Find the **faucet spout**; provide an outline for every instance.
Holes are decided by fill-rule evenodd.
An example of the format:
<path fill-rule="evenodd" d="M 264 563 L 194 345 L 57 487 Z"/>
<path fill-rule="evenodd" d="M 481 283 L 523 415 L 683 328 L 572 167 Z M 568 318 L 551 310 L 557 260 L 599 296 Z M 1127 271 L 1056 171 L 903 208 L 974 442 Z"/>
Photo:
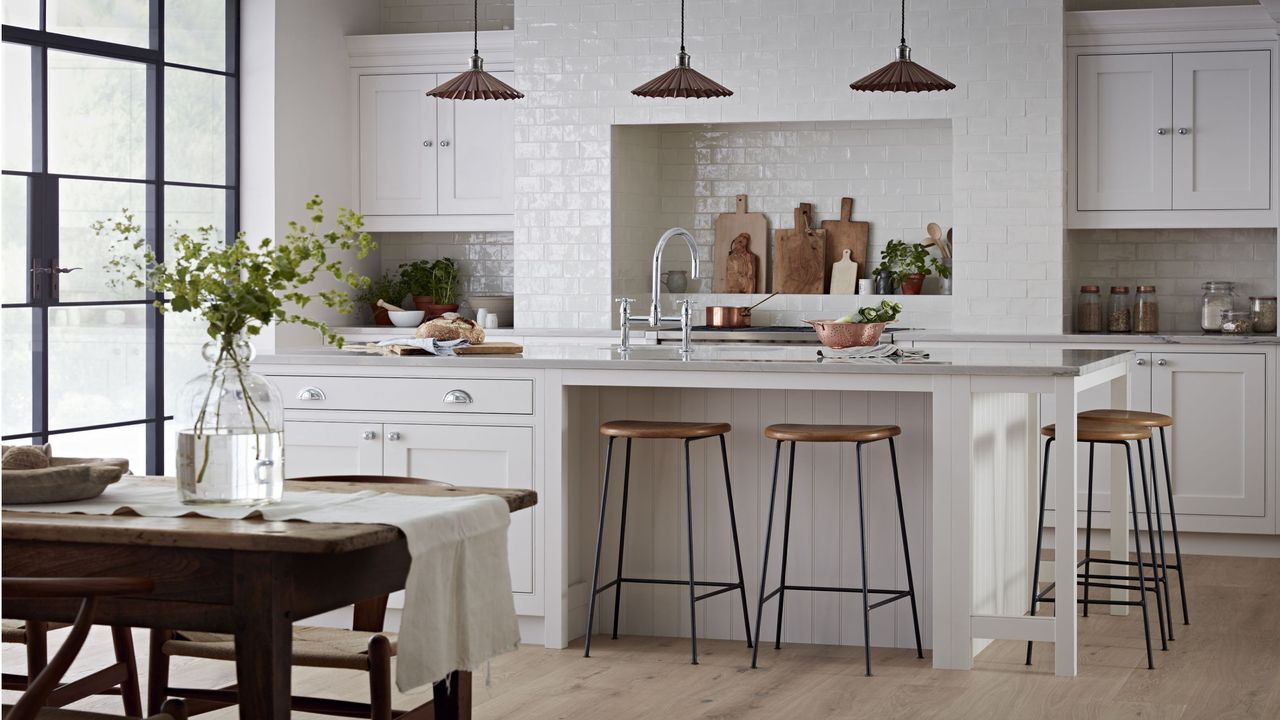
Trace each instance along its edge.
<path fill-rule="evenodd" d="M 700 276 L 700 269 L 697 248 L 690 232 L 682 228 L 676 227 L 668 230 L 661 236 L 654 251 L 652 271 L 652 299 L 649 317 L 649 325 L 655 328 L 660 326 L 662 320 L 660 302 L 660 293 L 661 257 L 667 242 L 673 237 L 679 236 L 683 238 L 688 247 L 691 258 L 691 277 L 696 278 Z"/>

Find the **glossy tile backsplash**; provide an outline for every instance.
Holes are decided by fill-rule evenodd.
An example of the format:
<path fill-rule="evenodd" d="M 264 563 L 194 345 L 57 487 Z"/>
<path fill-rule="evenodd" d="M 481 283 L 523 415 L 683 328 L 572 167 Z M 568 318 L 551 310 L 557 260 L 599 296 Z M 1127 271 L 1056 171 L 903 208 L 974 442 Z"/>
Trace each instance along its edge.
<path fill-rule="evenodd" d="M 511 295 L 513 291 L 513 263 L 514 259 L 513 236 L 511 232 L 425 232 L 421 233 L 377 233 L 376 237 L 381 255 L 381 266 L 384 271 L 394 271 L 403 263 L 421 259 L 433 260 L 448 256 L 458 262 L 460 270 L 460 295 Z"/>

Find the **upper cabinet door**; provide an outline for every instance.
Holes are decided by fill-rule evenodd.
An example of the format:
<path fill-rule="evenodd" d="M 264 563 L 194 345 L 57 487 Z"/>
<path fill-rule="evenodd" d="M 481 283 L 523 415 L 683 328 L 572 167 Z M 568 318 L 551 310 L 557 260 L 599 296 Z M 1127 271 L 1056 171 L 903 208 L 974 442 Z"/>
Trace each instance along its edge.
<path fill-rule="evenodd" d="M 361 212 L 366 215 L 431 214 L 437 212 L 437 181 L 435 168 L 438 142 L 436 108 L 438 101 L 425 94 L 436 85 L 437 76 L 433 74 L 367 75 L 359 77 L 360 105 L 359 143 Z"/>
<path fill-rule="evenodd" d="M 1171 173 L 1171 97 L 1172 55 L 1162 54 L 1084 55 L 1077 57 L 1077 210 L 1167 210 L 1171 208 L 1169 177 Z"/>
<path fill-rule="evenodd" d="M 1173 55 L 1173 125 L 1173 205 L 1178 210 L 1211 209 L 1233 210 L 1266 209 L 1270 207 L 1271 120 L 1270 115 L 1270 52 L 1265 50 L 1250 51 L 1177 53 Z"/>
<path fill-rule="evenodd" d="M 479 100 L 475 101 L 441 101 L 439 105 L 440 143 L 438 171 L 439 185 L 439 214 L 512 214 L 514 207 L 514 119 L 515 101 Z M 494 75 L 509 83 L 513 82 L 514 73 L 497 71 Z"/>

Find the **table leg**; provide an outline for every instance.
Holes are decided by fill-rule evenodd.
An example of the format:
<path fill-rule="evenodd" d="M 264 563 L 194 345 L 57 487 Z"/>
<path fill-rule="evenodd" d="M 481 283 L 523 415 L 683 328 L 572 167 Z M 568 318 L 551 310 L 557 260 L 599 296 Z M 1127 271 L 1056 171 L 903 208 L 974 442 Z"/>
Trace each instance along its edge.
<path fill-rule="evenodd" d="M 445 679 L 433 684 L 433 706 L 436 720 L 471 720 L 472 714 L 472 673 L 468 671 L 454 671 Z"/>
<path fill-rule="evenodd" d="M 1077 672 L 1077 630 L 1076 575 L 1078 518 L 1077 513 L 1077 468 L 1076 433 L 1077 396 L 1076 379 L 1072 377 L 1060 377 L 1055 382 L 1055 443 L 1057 452 L 1053 455 L 1056 471 L 1054 579 L 1056 583 L 1054 611 L 1055 673 L 1059 676 L 1075 676 Z"/>
<path fill-rule="evenodd" d="M 286 579 L 277 570 L 274 558 L 270 553 L 241 552 L 234 556 L 234 597 L 237 610 L 235 630 L 236 666 L 241 720 L 287 720 L 290 716 L 291 694 L 291 622 L 283 599 Z"/>

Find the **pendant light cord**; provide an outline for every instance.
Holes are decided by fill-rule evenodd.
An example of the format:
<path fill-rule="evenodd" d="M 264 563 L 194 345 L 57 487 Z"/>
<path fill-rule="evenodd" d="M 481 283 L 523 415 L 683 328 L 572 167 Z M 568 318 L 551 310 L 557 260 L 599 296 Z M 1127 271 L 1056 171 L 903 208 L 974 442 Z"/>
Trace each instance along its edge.
<path fill-rule="evenodd" d="M 906 0 L 902 0 L 901 7 L 901 28 L 900 45 L 906 45 L 905 32 L 905 12 Z"/>
<path fill-rule="evenodd" d="M 681 20 L 680 33 L 681 39 L 680 50 L 682 53 L 686 51 L 685 44 L 685 0 L 681 0 Z"/>
<path fill-rule="evenodd" d="M 473 7 L 473 54 L 478 56 L 478 0 L 474 0 Z"/>

